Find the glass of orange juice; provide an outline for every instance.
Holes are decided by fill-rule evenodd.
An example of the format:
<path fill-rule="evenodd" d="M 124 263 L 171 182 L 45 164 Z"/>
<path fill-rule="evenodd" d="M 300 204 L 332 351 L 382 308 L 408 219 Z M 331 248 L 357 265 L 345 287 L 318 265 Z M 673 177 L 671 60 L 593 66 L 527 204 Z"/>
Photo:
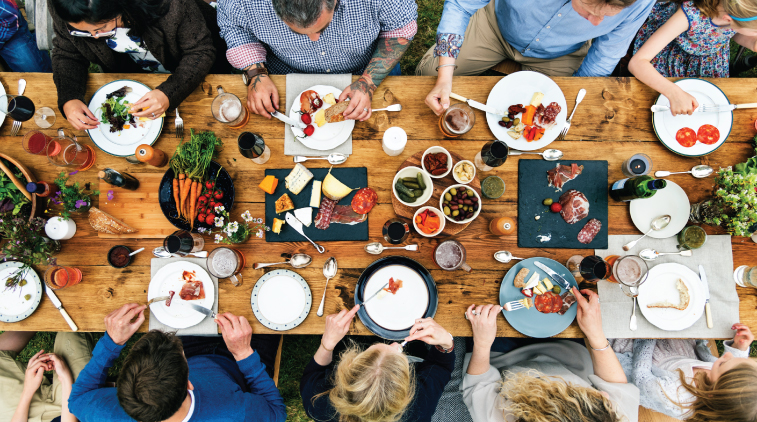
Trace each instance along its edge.
<path fill-rule="evenodd" d="M 49 266 L 44 275 L 44 279 L 47 286 L 52 289 L 55 290 L 73 286 L 82 281 L 82 272 L 77 268 L 73 267 L 59 266 Z"/>

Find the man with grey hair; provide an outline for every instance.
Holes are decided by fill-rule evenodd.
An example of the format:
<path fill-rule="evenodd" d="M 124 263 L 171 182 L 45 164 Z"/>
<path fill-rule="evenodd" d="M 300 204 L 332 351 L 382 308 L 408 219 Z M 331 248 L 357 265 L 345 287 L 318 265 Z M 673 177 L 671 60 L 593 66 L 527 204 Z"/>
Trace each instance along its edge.
<path fill-rule="evenodd" d="M 279 109 L 279 94 L 268 74 L 307 73 L 351 73 L 362 76 L 342 92 L 339 101 L 350 98 L 350 104 L 344 113 L 345 118 L 363 121 L 370 117 L 373 92 L 387 75 L 399 74 L 399 61 L 417 30 L 417 7 L 414 0 L 219 0 L 218 5 L 218 23 L 228 47 L 227 58 L 233 67 L 244 70 L 243 79 L 248 88 L 248 106 L 252 112 L 270 118 L 270 113 Z"/>

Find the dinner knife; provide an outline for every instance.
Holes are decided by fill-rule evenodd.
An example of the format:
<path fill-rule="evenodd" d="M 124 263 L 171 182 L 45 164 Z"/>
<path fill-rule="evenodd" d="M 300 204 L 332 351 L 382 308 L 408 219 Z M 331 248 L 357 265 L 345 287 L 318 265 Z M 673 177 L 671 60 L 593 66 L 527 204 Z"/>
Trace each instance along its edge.
<path fill-rule="evenodd" d="M 187 306 L 196 311 L 208 316 L 211 316 L 214 320 L 216 317 L 216 313 L 211 309 L 209 309 L 186 301 L 182 303 L 184 304 L 183 305 Z"/>
<path fill-rule="evenodd" d="M 359 306 L 364 306 L 365 304 L 366 303 L 371 300 L 384 290 L 386 288 L 389 286 L 389 282 L 388 282 L 366 300 L 359 304 Z"/>
<path fill-rule="evenodd" d="M 302 129 L 306 129 L 306 125 L 304 123 L 295 121 L 291 119 L 287 116 L 277 111 L 275 111 L 269 114 L 283 122 L 295 127 Z"/>
<path fill-rule="evenodd" d="M 494 115 L 505 116 L 509 114 L 504 111 L 495 108 L 471 99 L 466 98 L 457 94 L 450 93 L 450 97 L 460 101 L 466 102 L 470 106 L 472 107 Z"/>
<path fill-rule="evenodd" d="M 50 288 L 46 286 L 45 289 L 47 295 L 53 304 L 60 312 L 68 324 L 72 331 L 77 332 L 78 328 L 72 319 L 67 312 L 63 307 L 61 302 L 55 294 Z"/>
<path fill-rule="evenodd" d="M 704 289 L 705 295 L 705 310 L 707 326 L 709 328 L 713 328 L 713 323 L 711 315 L 710 303 L 709 302 L 710 296 L 710 292 L 708 283 L 705 271 L 702 265 L 700 263 L 699 268 L 700 278 Z"/>
<path fill-rule="evenodd" d="M 325 250 L 326 249 L 312 241 L 304 232 L 303 225 L 294 215 L 289 212 L 287 212 L 285 216 L 286 223 L 288 224 L 303 236 L 316 248 L 319 253 L 324 253 Z"/>
<path fill-rule="evenodd" d="M 751 108 L 757 108 L 757 103 L 747 103 L 745 104 L 727 104 L 707 107 L 709 108 L 705 112 L 725 112 L 732 111 L 736 109 Z M 664 105 L 654 105 L 650 108 L 652 112 L 658 112 L 669 111 L 671 107 Z M 693 112 L 703 112 L 702 106 L 698 106 Z"/>
<path fill-rule="evenodd" d="M 569 282 L 564 278 L 553 270 L 542 263 L 537 261 L 533 263 L 539 268 L 545 272 L 565 290 L 567 291 L 571 290 L 571 286 Z"/>

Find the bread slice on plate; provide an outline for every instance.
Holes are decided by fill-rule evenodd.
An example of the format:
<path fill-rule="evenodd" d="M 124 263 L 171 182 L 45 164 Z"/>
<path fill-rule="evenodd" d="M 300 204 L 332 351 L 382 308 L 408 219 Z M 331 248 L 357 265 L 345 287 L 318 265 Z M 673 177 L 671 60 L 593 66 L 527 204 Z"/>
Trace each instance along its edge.
<path fill-rule="evenodd" d="M 98 232 L 112 234 L 128 234 L 137 232 L 138 231 L 119 219 L 107 213 L 100 210 L 96 207 L 91 207 L 89 211 L 89 221 L 92 227 Z"/>
<path fill-rule="evenodd" d="M 526 283 L 526 278 L 529 272 L 530 271 L 526 268 L 522 268 L 517 274 L 514 280 L 514 287 L 519 288 L 521 289 L 525 287 Z"/>
<path fill-rule="evenodd" d="M 349 105 L 349 101 L 342 101 L 332 106 L 325 110 L 325 119 L 327 123 L 341 122 L 345 120 L 343 113 L 347 109 Z"/>
<path fill-rule="evenodd" d="M 690 300 L 690 294 L 688 289 L 681 279 L 678 279 L 676 283 L 676 287 L 679 292 L 679 304 L 674 304 L 667 301 L 648 304 L 647 307 L 650 308 L 670 308 L 677 309 L 682 311 L 688 308 Z"/>

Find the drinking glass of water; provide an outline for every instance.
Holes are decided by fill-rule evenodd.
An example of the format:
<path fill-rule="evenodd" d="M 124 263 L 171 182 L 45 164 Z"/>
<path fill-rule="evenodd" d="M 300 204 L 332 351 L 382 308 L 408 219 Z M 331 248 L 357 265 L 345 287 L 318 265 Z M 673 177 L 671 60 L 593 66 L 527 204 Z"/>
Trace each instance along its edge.
<path fill-rule="evenodd" d="M 6 114 L 15 120 L 23 122 L 27 121 L 33 117 L 35 112 L 35 107 L 33 102 L 29 98 L 22 95 L 5 95 L 0 97 L 0 112 L 1 112 Z"/>
<path fill-rule="evenodd" d="M 214 118 L 220 122 L 228 125 L 233 129 L 238 129 L 246 125 L 249 119 L 249 114 L 246 107 L 238 97 L 234 94 L 225 92 L 221 86 L 217 86 L 217 91 L 219 95 L 214 99 L 211 105 L 211 111 Z"/>

